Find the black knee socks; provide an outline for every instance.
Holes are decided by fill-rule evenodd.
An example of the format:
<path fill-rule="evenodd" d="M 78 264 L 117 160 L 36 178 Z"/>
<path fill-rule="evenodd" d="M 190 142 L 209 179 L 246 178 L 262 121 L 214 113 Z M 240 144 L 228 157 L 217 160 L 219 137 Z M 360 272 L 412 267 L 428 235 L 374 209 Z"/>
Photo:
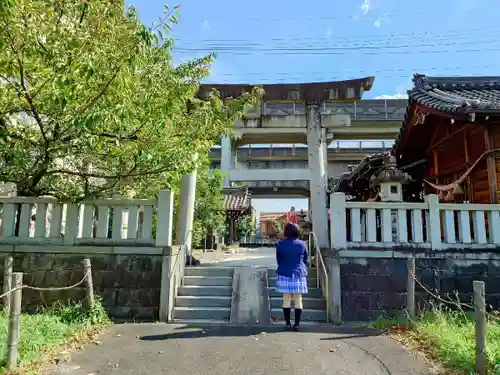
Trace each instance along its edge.
<path fill-rule="evenodd" d="M 299 327 L 300 323 L 301 316 L 302 310 L 303 309 L 295 309 L 295 320 L 294 327 Z"/>
<path fill-rule="evenodd" d="M 291 324 L 290 319 L 291 321 L 291 308 L 283 308 L 283 310 L 285 321 L 287 326 Z"/>

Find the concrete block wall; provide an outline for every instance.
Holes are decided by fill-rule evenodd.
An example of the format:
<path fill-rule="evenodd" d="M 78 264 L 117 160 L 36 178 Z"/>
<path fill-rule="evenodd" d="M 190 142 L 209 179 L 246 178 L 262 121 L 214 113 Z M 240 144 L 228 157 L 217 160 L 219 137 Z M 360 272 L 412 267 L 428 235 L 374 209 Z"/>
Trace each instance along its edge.
<path fill-rule="evenodd" d="M 86 254 L 39 252 L 34 247 L 33 252 L 13 253 L 14 259 L 13 272 L 24 272 L 24 283 L 31 286 L 47 288 L 62 287 L 75 284 L 83 278 L 84 272 L 82 262 L 84 258 L 90 258 L 92 266 L 92 274 L 95 294 L 101 297 L 105 308 L 110 316 L 115 319 L 140 320 L 150 320 L 157 319 L 160 302 L 160 298 L 162 267 L 162 249 L 152 248 L 139 248 L 135 251 L 128 249 L 129 254 L 115 254 L 110 248 L 110 253 L 97 253 L 93 251 Z M 66 303 L 72 301 L 77 302 L 85 298 L 85 285 L 73 289 L 60 291 L 37 291 L 23 288 L 23 311 L 34 312 L 39 306 L 50 306 L 56 302 Z M 0 253 L 0 271 L 3 276 L 4 259 L 10 253 Z M 0 284 L 4 284 L 2 278 Z"/>
<path fill-rule="evenodd" d="M 371 321 L 381 316 L 392 316 L 397 315 L 404 311 L 406 300 L 406 286 L 407 278 L 406 259 L 404 254 L 388 256 L 383 258 L 378 251 L 378 257 L 348 257 L 341 258 L 342 315 L 344 321 Z M 416 254 L 416 278 L 430 291 L 443 297 L 456 299 L 456 292 L 462 303 L 472 305 L 472 282 L 475 280 L 486 281 L 486 302 L 489 307 L 495 309 L 500 308 L 500 255 L 489 252 L 470 253 L 464 250 L 435 254 Z M 431 303 L 438 301 L 426 292 L 423 287 L 416 283 L 416 307 L 422 309 Z"/>

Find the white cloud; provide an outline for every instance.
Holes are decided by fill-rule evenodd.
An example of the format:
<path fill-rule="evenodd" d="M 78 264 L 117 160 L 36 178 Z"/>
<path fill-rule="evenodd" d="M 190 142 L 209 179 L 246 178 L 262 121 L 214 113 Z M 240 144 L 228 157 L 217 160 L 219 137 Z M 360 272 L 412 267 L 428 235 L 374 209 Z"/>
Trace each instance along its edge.
<path fill-rule="evenodd" d="M 366 15 L 369 11 L 371 7 L 371 0 L 364 0 L 363 4 L 361 6 L 362 13 Z"/>
<path fill-rule="evenodd" d="M 406 99 L 408 98 L 407 94 L 397 93 L 393 95 L 381 95 L 374 98 L 375 99 Z"/>
<path fill-rule="evenodd" d="M 373 27 L 377 27 L 377 28 L 381 26 L 381 19 L 380 17 L 375 20 L 373 25 L 375 26 Z"/>
<path fill-rule="evenodd" d="M 211 26 L 207 20 L 206 20 L 202 22 L 201 26 L 202 30 L 207 31 L 211 29 Z"/>
<path fill-rule="evenodd" d="M 328 28 L 325 33 L 325 37 L 327 38 L 331 37 L 332 33 L 332 29 L 330 28 Z"/>

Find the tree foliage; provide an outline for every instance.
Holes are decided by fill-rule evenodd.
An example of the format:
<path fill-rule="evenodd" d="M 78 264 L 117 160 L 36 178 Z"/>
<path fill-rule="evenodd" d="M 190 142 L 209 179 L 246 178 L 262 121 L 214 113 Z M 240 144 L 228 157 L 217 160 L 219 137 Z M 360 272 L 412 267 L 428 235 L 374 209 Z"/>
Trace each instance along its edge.
<path fill-rule="evenodd" d="M 252 234 L 255 233 L 256 228 L 255 223 L 255 221 L 252 215 L 243 215 L 239 217 L 238 217 L 236 221 L 236 230 L 240 236 L 247 236 Z"/>
<path fill-rule="evenodd" d="M 221 135 L 229 133 L 231 125 L 247 103 L 255 101 L 260 89 L 235 99 L 222 101 L 215 92 L 207 99 L 201 100 L 196 97 L 201 80 L 208 75 L 214 55 L 174 65 L 171 52 L 173 41 L 168 38 L 170 26 L 178 21 L 176 11 L 165 8 L 165 14 L 154 27 L 143 27 L 133 7 L 125 12 L 123 2 L 104 0 L 82 1 L 46 0 L 8 0 L 0 3 L 0 183 L 15 183 L 20 196 L 53 195 L 62 200 L 78 200 L 115 194 L 150 196 L 161 188 L 174 186 L 182 174 L 196 166 L 193 154 L 205 154 Z"/>
<path fill-rule="evenodd" d="M 281 233 L 282 229 L 282 225 L 280 221 L 276 220 L 273 220 L 272 225 L 273 231 L 276 235 L 280 233 Z"/>
<path fill-rule="evenodd" d="M 213 234 L 220 234 L 224 228 L 226 220 L 226 214 L 224 207 L 223 187 L 224 175 L 220 170 L 216 169 L 209 171 L 208 165 L 204 165 L 198 172 L 196 192 L 196 198 L 193 227 L 193 244 L 199 244 L 206 235 Z"/>

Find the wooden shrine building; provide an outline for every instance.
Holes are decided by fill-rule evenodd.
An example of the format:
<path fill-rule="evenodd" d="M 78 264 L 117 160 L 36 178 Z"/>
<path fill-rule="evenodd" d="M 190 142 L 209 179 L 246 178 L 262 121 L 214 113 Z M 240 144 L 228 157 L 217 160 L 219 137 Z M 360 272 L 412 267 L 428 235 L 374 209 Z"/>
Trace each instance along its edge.
<path fill-rule="evenodd" d="M 226 213 L 227 226 L 229 230 L 226 236 L 226 242 L 232 243 L 238 239 L 238 234 L 236 228 L 236 221 L 239 217 L 252 214 L 251 197 L 251 193 L 247 187 L 228 187 L 223 189 L 224 201 L 224 205 Z"/>
<path fill-rule="evenodd" d="M 499 203 L 500 192 L 500 77 L 432 77 L 416 74 L 413 78 L 414 87 L 408 93 L 408 102 L 406 114 L 399 135 L 392 152 L 396 159 L 397 166 L 410 174 L 412 181 L 405 186 L 406 195 L 414 197 L 432 193 L 438 194 L 442 202 Z"/>

